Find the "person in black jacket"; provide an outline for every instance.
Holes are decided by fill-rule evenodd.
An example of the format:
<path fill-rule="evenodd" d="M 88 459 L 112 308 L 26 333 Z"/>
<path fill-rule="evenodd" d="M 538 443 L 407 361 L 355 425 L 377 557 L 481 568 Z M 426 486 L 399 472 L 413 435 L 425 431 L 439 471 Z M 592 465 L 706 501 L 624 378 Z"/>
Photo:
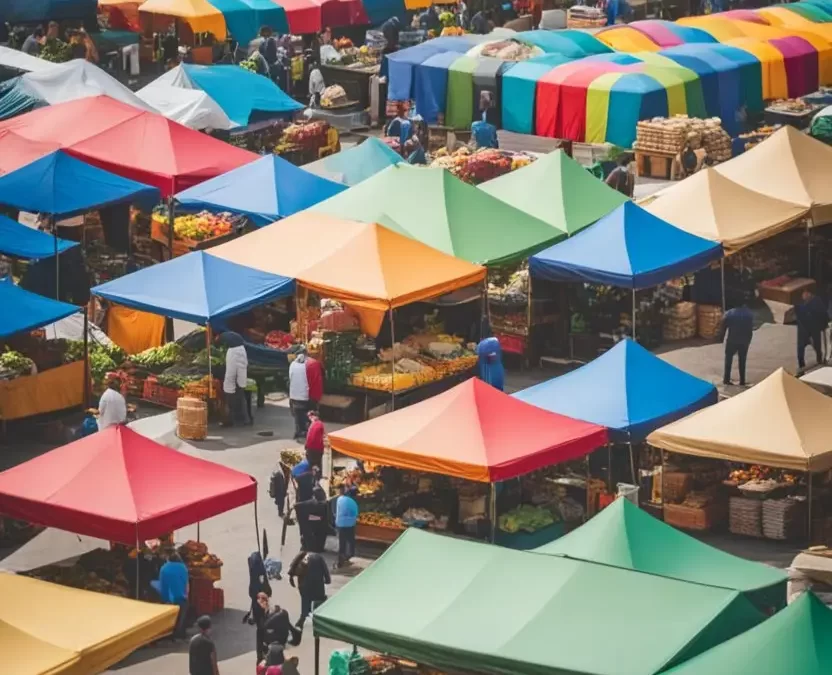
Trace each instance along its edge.
<path fill-rule="evenodd" d="M 725 355 L 723 384 L 728 385 L 732 384 L 731 375 L 734 355 L 738 355 L 739 369 L 739 381 L 741 386 L 746 386 L 746 360 L 748 351 L 753 334 L 753 316 L 744 301 L 740 306 L 734 308 L 725 313 L 723 317 L 719 334 L 719 342 L 725 341 Z"/>
<path fill-rule="evenodd" d="M 810 342 L 815 350 L 817 364 L 823 363 L 822 334 L 830 322 L 825 303 L 810 291 L 806 290 L 802 295 L 802 302 L 795 307 L 795 312 L 797 323 L 797 356 L 799 371 L 803 371 L 805 367 L 805 348 Z"/>
<path fill-rule="evenodd" d="M 299 578 L 297 586 L 301 597 L 301 614 L 295 625 L 302 630 L 305 621 L 313 609 L 313 604 L 320 604 L 326 600 L 326 585 L 331 583 L 330 573 L 325 560 L 319 553 L 307 552 L 302 550 L 291 563 L 288 574 L 290 585 L 295 586 L 295 577 Z"/>
<path fill-rule="evenodd" d="M 287 611 L 279 606 L 276 605 L 266 617 L 264 625 L 264 636 L 266 644 L 272 644 L 277 643 L 283 645 L 289 644 L 294 645 L 300 644 L 302 632 L 292 624 Z"/>

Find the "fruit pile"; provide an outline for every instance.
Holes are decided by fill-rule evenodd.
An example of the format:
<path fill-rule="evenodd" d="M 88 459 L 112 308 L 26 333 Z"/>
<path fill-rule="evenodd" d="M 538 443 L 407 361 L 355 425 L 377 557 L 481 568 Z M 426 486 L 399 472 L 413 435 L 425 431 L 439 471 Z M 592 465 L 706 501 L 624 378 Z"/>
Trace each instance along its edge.
<path fill-rule="evenodd" d="M 32 360 L 16 351 L 8 350 L 0 355 L 0 379 L 13 379 L 20 376 L 31 374 L 34 364 Z"/>
<path fill-rule="evenodd" d="M 521 153 L 514 153 L 493 149 L 481 149 L 472 153 L 468 147 L 463 146 L 450 154 L 446 148 L 441 148 L 434 153 L 434 160 L 430 166 L 445 168 L 462 180 L 476 185 L 500 176 L 527 165 L 534 161 L 534 157 Z"/>
<path fill-rule="evenodd" d="M 208 552 L 207 544 L 190 540 L 178 548 L 178 552 L 184 562 L 188 568 L 192 577 L 200 576 L 204 571 L 211 570 L 217 570 L 223 566 L 222 560 L 215 555 Z"/>
<path fill-rule="evenodd" d="M 404 530 L 406 526 L 401 518 L 394 517 L 391 513 L 369 511 L 360 514 L 357 522 L 360 524 L 373 526 L 391 529 Z"/>
<path fill-rule="evenodd" d="M 202 241 L 230 234 L 238 223 L 239 219 L 234 217 L 231 213 L 225 212 L 214 214 L 207 211 L 202 211 L 196 214 L 186 214 L 174 217 L 174 238 L 181 240 Z M 152 219 L 167 229 L 169 219 L 167 212 L 163 207 L 159 207 L 153 214 Z"/>

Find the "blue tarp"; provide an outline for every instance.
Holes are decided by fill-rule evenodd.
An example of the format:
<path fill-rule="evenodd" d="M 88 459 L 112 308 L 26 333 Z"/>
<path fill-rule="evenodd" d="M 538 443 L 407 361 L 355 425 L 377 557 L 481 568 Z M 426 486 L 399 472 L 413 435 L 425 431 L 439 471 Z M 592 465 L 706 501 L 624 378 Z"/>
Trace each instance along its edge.
<path fill-rule="evenodd" d="M 176 195 L 177 202 L 188 209 L 209 209 L 217 211 L 228 211 L 248 216 L 258 226 L 266 225 L 306 209 L 345 190 L 346 186 L 311 173 L 276 155 L 267 155 L 261 159 L 245 165 L 188 189 Z"/>
<path fill-rule="evenodd" d="M 575 59 L 596 54 L 608 53 L 613 50 L 596 38 L 585 34 L 580 34 L 580 38 L 576 37 L 577 31 L 554 31 L 537 29 L 518 33 L 517 38 L 522 41 L 538 47 L 548 54 L 557 54 Z M 585 41 L 584 36 L 591 39 Z"/>
<path fill-rule="evenodd" d="M 200 324 L 235 315 L 272 300 L 293 294 L 295 286 L 293 279 L 256 270 L 212 256 L 206 251 L 195 251 L 169 261 L 148 267 L 93 288 L 93 294 L 111 301 L 136 309 Z"/>
<path fill-rule="evenodd" d="M 221 65 L 207 66 L 183 64 L 182 68 L 189 79 L 212 98 L 232 121 L 242 126 L 248 125 L 252 120 L 252 115 L 256 113 L 271 113 L 275 116 L 289 115 L 304 107 L 285 93 L 270 79 L 233 65 Z"/>
<path fill-rule="evenodd" d="M 371 25 L 377 26 L 381 24 L 391 17 L 396 16 L 402 21 L 403 29 L 406 25 L 405 20 L 407 15 L 407 11 L 405 7 L 404 0 L 363 0 L 363 4 L 365 12 Z"/>
<path fill-rule="evenodd" d="M 414 71 L 415 90 L 414 95 L 417 113 L 429 124 L 437 124 L 439 114 L 444 114 L 447 97 L 448 69 L 461 55 L 456 52 L 443 52 L 431 56 L 422 63 L 415 66 Z"/>
<path fill-rule="evenodd" d="M 535 255 L 530 258 L 530 271 L 534 276 L 550 280 L 597 283 L 635 289 L 651 287 L 702 268 L 710 262 L 723 256 L 721 244 L 688 233 L 651 214 L 632 202 L 627 202 L 578 234 Z"/>
<path fill-rule="evenodd" d="M 52 20 L 61 21 L 59 20 L 95 18 L 97 10 L 97 0 L 0 0 L 0 21 L 12 23 L 39 23 Z"/>
<path fill-rule="evenodd" d="M 278 33 L 288 33 L 288 25 L 285 10 L 270 0 L 209 0 L 210 4 L 223 13 L 227 28 L 234 39 L 244 45 L 257 37 L 262 26 L 268 26 Z"/>
<path fill-rule="evenodd" d="M 446 36 L 437 38 L 385 56 L 383 67 L 388 77 L 388 100 L 397 101 L 406 101 L 414 98 L 414 72 L 415 66 L 422 63 L 433 55 L 450 51 L 459 54 L 464 54 L 477 43 L 469 37 L 455 36 L 450 37 Z"/>
<path fill-rule="evenodd" d="M 557 66 L 573 60 L 559 54 L 548 54 L 511 65 L 503 74 L 502 79 L 501 115 L 503 128 L 509 131 L 527 134 L 534 134 L 535 103 L 537 83 L 540 78 Z"/>
<path fill-rule="evenodd" d="M 0 203 L 22 210 L 53 215 L 57 217 L 68 217 L 114 204 L 126 202 L 139 202 L 152 207 L 161 197 L 158 189 L 116 175 L 88 164 L 61 151 L 57 151 L 0 177 Z"/>
<path fill-rule="evenodd" d="M 370 137 L 361 144 L 306 165 L 303 168 L 311 173 L 328 178 L 347 186 L 356 185 L 385 169 L 404 161 L 402 157 L 379 139 Z"/>
<path fill-rule="evenodd" d="M 38 97 L 29 92 L 23 84 L 20 76 L 19 76 L 0 84 L 0 120 L 4 120 L 24 114 L 33 110 L 38 107 L 42 107 L 47 104 Z"/>
<path fill-rule="evenodd" d="M 664 361 L 630 339 L 626 338 L 609 351 L 585 365 L 571 372 L 515 393 L 516 398 L 549 411 L 607 427 L 614 442 L 639 442 L 656 429 L 706 406 L 717 402 L 717 391 L 713 384 L 697 378 Z"/>
<path fill-rule="evenodd" d="M 43 259 L 53 257 L 55 253 L 55 239 L 53 235 L 37 230 L 0 215 L 0 254 L 25 259 Z M 57 239 L 57 250 L 59 254 L 75 246 L 79 243 L 61 239 Z"/>
<path fill-rule="evenodd" d="M 80 311 L 80 307 L 51 299 L 23 289 L 15 285 L 10 278 L 0 278 L 0 330 L 0 339 L 20 333 L 36 329 L 50 324 Z"/>

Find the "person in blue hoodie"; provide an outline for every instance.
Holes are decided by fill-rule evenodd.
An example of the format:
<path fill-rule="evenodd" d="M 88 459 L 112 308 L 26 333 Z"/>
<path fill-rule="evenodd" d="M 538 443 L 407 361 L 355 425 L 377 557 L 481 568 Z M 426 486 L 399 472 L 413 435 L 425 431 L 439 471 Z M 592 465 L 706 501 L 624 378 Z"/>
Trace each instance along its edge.
<path fill-rule="evenodd" d="M 502 362 L 501 349 L 498 338 L 493 337 L 483 339 L 477 346 L 478 364 L 478 375 L 480 379 L 501 391 L 504 391 L 504 367 Z"/>
<path fill-rule="evenodd" d="M 343 483 L 340 487 L 340 495 L 336 503 L 336 511 L 335 522 L 339 543 L 338 568 L 344 565 L 355 555 L 355 528 L 360 508 L 354 498 L 355 488 L 347 489 Z"/>

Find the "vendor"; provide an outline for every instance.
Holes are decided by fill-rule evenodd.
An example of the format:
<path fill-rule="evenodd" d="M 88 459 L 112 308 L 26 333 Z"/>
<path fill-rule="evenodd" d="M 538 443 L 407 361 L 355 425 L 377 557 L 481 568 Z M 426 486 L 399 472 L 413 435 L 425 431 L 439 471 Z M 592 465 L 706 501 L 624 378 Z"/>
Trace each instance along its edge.
<path fill-rule="evenodd" d="M 412 123 L 408 118 L 406 112 L 405 103 L 399 102 L 396 107 L 396 116 L 390 121 L 385 129 L 385 136 L 397 138 L 400 146 L 400 152 L 403 152 L 407 141 L 411 138 L 412 132 Z"/>
<path fill-rule="evenodd" d="M 245 401 L 245 391 L 247 384 L 248 359 L 242 336 L 232 331 L 226 331 L 219 336 L 219 341 L 228 347 L 226 354 L 226 370 L 222 388 L 226 398 L 228 413 L 227 417 L 221 426 L 232 426 L 236 424 L 241 425 L 247 422 L 244 409 Z"/>
<path fill-rule="evenodd" d="M 173 634 L 173 639 L 182 639 L 186 638 L 185 626 L 188 610 L 189 582 L 189 571 L 178 554 L 174 552 L 169 556 L 167 561 L 161 567 L 158 580 L 150 582 L 151 587 L 156 591 L 164 604 L 179 605 L 179 611 Z"/>
<path fill-rule="evenodd" d="M 111 426 L 126 423 L 127 413 L 127 406 L 125 398 L 120 392 L 121 386 L 120 378 L 114 377 L 110 379 L 107 389 L 100 398 L 99 405 L 98 430 L 101 431 Z"/>
<path fill-rule="evenodd" d="M 422 14 L 419 19 L 420 28 L 427 31 L 432 31 L 437 35 L 441 32 L 442 28 L 441 22 L 435 5 L 430 5 Z"/>
<path fill-rule="evenodd" d="M 399 47 L 399 40 L 401 28 L 401 22 L 398 16 L 393 16 L 383 23 L 381 27 L 381 31 L 385 39 L 386 43 L 383 53 L 386 54 L 392 53 L 397 51 Z"/>
<path fill-rule="evenodd" d="M 630 158 L 628 154 L 623 154 L 618 157 L 617 162 L 618 166 L 610 172 L 605 181 L 606 184 L 616 190 L 628 197 L 632 198 L 634 190 L 635 179 L 629 168 L 630 162 Z"/>
<path fill-rule="evenodd" d="M 493 337 L 482 340 L 477 347 L 477 352 L 479 361 L 478 372 L 479 378 L 497 389 L 503 392 L 504 384 L 504 367 L 502 363 L 501 350 L 498 338 Z"/>
<path fill-rule="evenodd" d="M 481 116 L 480 120 L 473 123 L 471 127 L 472 136 L 477 148 L 498 148 L 498 142 L 496 126 L 490 123 L 487 118 L 490 110 L 493 106 L 493 99 L 491 91 L 483 91 L 480 95 L 480 102 L 479 107 Z"/>
<path fill-rule="evenodd" d="M 427 165 L 427 157 L 424 148 L 417 135 L 413 135 L 411 139 L 411 150 L 407 157 L 407 162 L 412 165 Z"/>
<path fill-rule="evenodd" d="M 310 67 L 309 80 L 309 106 L 313 108 L 321 108 L 321 96 L 326 87 L 325 82 L 317 61 L 313 61 Z"/>

